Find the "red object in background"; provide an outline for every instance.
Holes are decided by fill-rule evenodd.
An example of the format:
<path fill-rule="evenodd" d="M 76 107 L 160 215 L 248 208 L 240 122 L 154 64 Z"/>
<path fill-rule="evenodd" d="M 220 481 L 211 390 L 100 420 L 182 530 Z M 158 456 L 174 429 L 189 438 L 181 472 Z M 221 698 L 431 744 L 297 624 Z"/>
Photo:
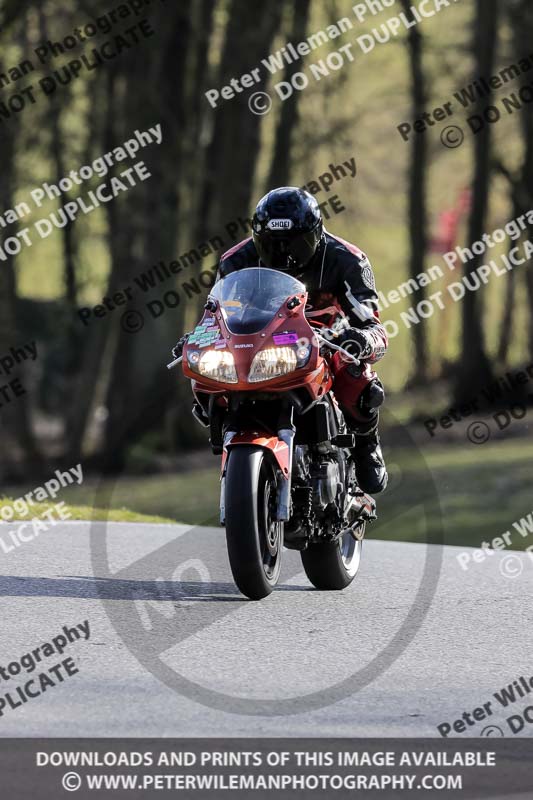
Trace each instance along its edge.
<path fill-rule="evenodd" d="M 458 230 L 463 217 L 470 207 L 471 197 L 471 192 L 469 188 L 462 189 L 462 191 L 454 208 L 443 211 L 439 214 L 438 221 L 437 232 L 430 244 L 430 252 L 446 253 L 452 251 L 456 246 Z"/>

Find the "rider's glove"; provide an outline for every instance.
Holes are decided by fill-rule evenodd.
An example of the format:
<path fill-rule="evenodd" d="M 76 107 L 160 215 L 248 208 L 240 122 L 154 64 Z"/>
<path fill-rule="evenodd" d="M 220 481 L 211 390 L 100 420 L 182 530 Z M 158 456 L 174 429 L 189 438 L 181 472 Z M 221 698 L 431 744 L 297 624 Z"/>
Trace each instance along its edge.
<path fill-rule="evenodd" d="M 186 333 L 188 334 L 183 335 L 172 349 L 172 354 L 175 359 L 180 358 L 182 355 L 183 349 L 186 343 L 190 333 Z"/>
<path fill-rule="evenodd" d="M 336 339 L 333 340 L 335 344 L 338 344 L 348 351 L 352 355 L 356 358 L 361 360 L 370 357 L 373 350 L 371 341 L 364 331 L 356 328 L 346 328 L 340 332 Z"/>

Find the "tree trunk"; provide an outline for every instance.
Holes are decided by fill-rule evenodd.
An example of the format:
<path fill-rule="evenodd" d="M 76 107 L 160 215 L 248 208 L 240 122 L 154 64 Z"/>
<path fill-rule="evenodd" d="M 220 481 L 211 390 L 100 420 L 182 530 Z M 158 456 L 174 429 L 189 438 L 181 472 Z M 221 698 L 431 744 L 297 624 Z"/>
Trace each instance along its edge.
<path fill-rule="evenodd" d="M 467 291 L 462 302 L 462 351 L 457 376 L 454 399 L 458 402 L 467 402 L 492 380 L 492 371 L 485 347 L 485 338 L 482 324 L 483 292 L 480 288 L 478 291 Z M 475 138 L 473 195 L 469 226 L 469 242 L 473 243 L 481 239 L 485 231 L 491 174 L 491 126 L 487 125 Z M 474 41 L 475 67 L 475 75 L 491 75 L 494 71 L 499 5 L 499 0 L 476 0 L 476 29 Z M 464 276 L 470 276 L 478 269 L 482 262 L 481 256 L 476 256 L 464 266 Z M 491 97 L 487 96 L 478 102 L 477 113 L 481 113 L 484 108 L 491 103 Z"/>
<path fill-rule="evenodd" d="M 24 369 L 19 367 L 8 376 L 0 375 L 0 385 L 4 390 L 5 397 L 0 397 L 0 428 L 2 436 L 2 445 L 3 479 L 21 477 L 38 468 L 40 459 L 31 426 L 30 417 L 29 394 L 15 397 L 13 389 L 9 384 L 17 379 L 25 392 Z M 17 315 L 18 303 L 13 257 L 8 256 L 6 261 L 1 262 L 0 275 L 0 353 L 6 353 L 13 347 L 20 347 L 23 343 L 19 330 Z M 6 210 L 14 207 L 15 165 L 15 144 L 18 134 L 18 116 L 3 123 L 0 132 L 0 147 L 2 154 L 2 170 L 0 174 L 0 208 Z M 0 244 L 4 243 L 5 239 L 15 235 L 20 226 L 16 224 L 7 228 L 0 228 Z M 4 64 L 0 59 L 0 72 L 4 71 Z"/>
<path fill-rule="evenodd" d="M 152 177 L 124 195 L 116 221 L 110 221 L 110 234 L 113 250 L 113 279 L 123 286 L 134 285 L 135 274 L 162 259 L 172 260 L 176 249 L 176 233 L 179 205 L 178 191 L 184 150 L 181 139 L 188 126 L 185 77 L 189 55 L 196 44 L 190 9 L 178 6 L 158 12 L 156 26 L 159 38 L 159 57 L 152 58 L 149 71 L 141 59 L 129 63 L 124 75 L 124 90 L 119 102 L 120 120 L 114 133 L 117 142 L 136 128 L 147 128 L 161 121 L 164 139 L 156 151 L 146 157 Z M 169 312 L 159 320 L 146 319 L 146 326 L 137 334 L 128 333 L 115 319 L 112 335 L 114 339 L 109 383 L 104 403 L 108 414 L 103 441 L 106 466 L 109 470 L 121 469 L 126 449 L 135 438 L 161 418 L 172 391 L 174 379 L 164 368 L 164 360 L 172 341 L 178 315 Z M 144 298 L 140 296 L 138 308 L 143 308 Z M 162 292 L 171 289 L 171 285 L 162 287 Z M 159 91 L 152 91 L 155 84 Z"/>
<path fill-rule="evenodd" d="M 524 213 L 533 207 L 533 109 L 530 104 L 526 104 L 521 112 L 521 118 L 524 146 L 524 158 L 519 189 L 520 203 L 520 213 Z M 529 51 L 533 34 L 533 9 L 529 0 L 519 0 L 515 3 L 511 3 L 511 11 L 514 36 L 517 52 L 524 53 Z M 526 266 L 526 279 L 530 309 L 533 309 L 533 265 L 531 261 Z M 533 361 L 533 313 L 529 313 L 528 318 L 528 332 L 529 358 Z M 533 239 L 533 225 L 529 225 L 528 229 L 527 238 Z"/>
<path fill-rule="evenodd" d="M 259 152 L 261 121 L 264 117 L 252 113 L 247 105 L 251 91 L 224 102 L 215 111 L 215 119 L 210 143 L 208 148 L 197 239 L 199 242 L 217 231 L 224 230 L 225 224 L 243 215 L 250 216 L 256 164 Z M 250 65 L 250 52 L 264 57 L 270 53 L 273 41 L 281 21 L 282 3 L 256 6 L 248 0 L 231 0 L 228 16 L 228 21 L 220 67 L 216 82 L 219 86 L 228 83 L 232 77 L 248 72 Z"/>
<path fill-rule="evenodd" d="M 512 173 L 507 165 L 499 158 L 495 159 L 496 169 L 505 177 L 509 184 L 514 216 L 518 217 L 528 212 L 533 205 L 533 109 L 526 103 L 520 114 L 524 145 L 524 157 L 520 168 L 516 173 Z M 506 9 L 513 33 L 514 50 L 518 53 L 525 53 L 529 47 L 533 33 L 533 9 L 529 0 L 509 0 Z M 506 358 L 512 334 L 515 289 L 520 272 L 515 269 L 509 272 L 504 310 L 502 320 L 498 355 L 500 360 Z M 526 286 L 530 307 L 533 307 L 533 268 L 530 262 L 524 268 Z M 533 314 L 528 314 L 527 332 L 529 356 L 533 360 Z M 533 236 L 533 226 L 529 226 L 527 236 L 530 240 Z"/>
<path fill-rule="evenodd" d="M 291 173 L 291 166 L 292 136 L 298 121 L 298 105 L 302 92 L 295 91 L 281 106 L 276 132 L 271 164 L 265 192 L 269 190 L 286 184 Z M 300 42 L 306 37 L 310 6 L 310 0 L 294 0 L 292 8 L 292 24 L 288 39 L 291 42 Z M 301 66 L 296 60 L 285 67 L 283 80 L 289 83 L 294 74 L 300 70 Z"/>
<path fill-rule="evenodd" d="M 514 309 L 516 290 L 516 281 L 517 275 L 516 270 L 511 270 L 506 277 L 506 283 L 504 301 L 500 325 L 497 355 L 497 364 L 503 368 L 507 366 L 508 355 L 514 332 Z M 511 206 L 514 218 L 520 217 L 521 212 L 520 207 L 517 201 L 515 186 L 511 187 L 512 202 Z M 517 245 L 516 241 L 510 241 L 509 250 L 513 249 Z"/>
<path fill-rule="evenodd" d="M 76 463 L 82 456 L 84 438 L 101 376 L 105 349 L 108 341 L 111 328 L 108 319 L 94 320 L 93 325 L 87 329 L 84 349 L 80 356 L 80 368 L 72 389 L 72 401 L 67 415 L 66 432 L 66 447 L 65 458 L 68 463 Z M 103 134 L 101 139 L 102 149 L 108 152 L 116 145 L 113 134 L 115 101 L 115 74 L 110 70 L 100 85 L 95 83 L 93 100 L 98 99 L 99 108 L 104 108 Z M 120 289 L 120 279 L 114 266 L 115 262 L 113 258 L 113 243 L 117 243 L 118 236 L 114 222 L 115 203 L 106 204 L 106 212 L 108 220 L 108 237 L 112 265 L 106 295 L 112 294 Z"/>
<path fill-rule="evenodd" d="M 61 128 L 61 114 L 62 108 L 67 106 L 70 98 L 63 93 L 59 97 L 56 93 L 49 99 L 49 114 L 51 133 L 51 154 L 55 169 L 55 180 L 56 184 L 67 175 L 64 158 L 65 146 Z M 62 234 L 63 267 L 65 300 L 72 315 L 76 311 L 77 305 L 76 271 L 75 266 L 75 248 L 73 232 L 73 224 L 71 220 L 61 229 Z M 47 19 L 41 8 L 39 8 L 39 28 L 42 41 L 46 41 L 50 39 Z M 59 206 L 63 205 L 69 199 L 67 194 L 58 199 Z M 67 342 L 72 341 L 70 334 L 67 338 Z"/>
<path fill-rule="evenodd" d="M 427 241 L 426 183 L 428 159 L 427 137 L 415 135 L 412 139 L 410 152 L 408 222 L 410 246 L 410 262 L 409 271 L 410 277 L 416 280 L 417 275 L 424 271 Z M 421 117 L 427 106 L 427 94 L 423 66 L 423 39 L 418 27 L 410 27 L 408 35 L 412 100 L 412 117 L 416 119 Z M 411 328 L 414 350 L 414 361 L 409 382 L 410 385 L 424 385 L 428 378 L 428 362 L 426 328 L 426 320 L 422 320 Z M 424 287 L 418 287 L 412 296 L 414 306 L 426 298 Z M 410 0 L 401 0 L 404 11 L 408 16 L 411 3 Z"/>

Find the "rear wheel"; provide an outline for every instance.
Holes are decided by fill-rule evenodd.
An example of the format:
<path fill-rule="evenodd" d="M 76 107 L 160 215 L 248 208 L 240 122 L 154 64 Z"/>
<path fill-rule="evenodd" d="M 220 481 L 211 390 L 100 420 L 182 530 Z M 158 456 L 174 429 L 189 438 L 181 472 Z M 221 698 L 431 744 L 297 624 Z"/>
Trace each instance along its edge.
<path fill-rule="evenodd" d="M 345 533 L 336 541 L 330 542 L 311 543 L 301 554 L 302 562 L 306 575 L 315 588 L 322 590 L 341 590 L 347 587 L 354 579 L 359 569 L 362 551 L 362 541 L 355 539 L 351 533 Z M 358 533 L 364 534 L 365 523 L 361 523 Z"/>
<path fill-rule="evenodd" d="M 240 445 L 230 450 L 227 463 L 225 486 L 225 514 L 226 536 L 230 565 L 236 585 L 242 593 L 252 600 L 259 600 L 269 595 L 279 579 L 283 541 L 283 524 L 275 520 L 276 504 L 276 476 L 271 464 L 267 460 L 262 448 Z"/>

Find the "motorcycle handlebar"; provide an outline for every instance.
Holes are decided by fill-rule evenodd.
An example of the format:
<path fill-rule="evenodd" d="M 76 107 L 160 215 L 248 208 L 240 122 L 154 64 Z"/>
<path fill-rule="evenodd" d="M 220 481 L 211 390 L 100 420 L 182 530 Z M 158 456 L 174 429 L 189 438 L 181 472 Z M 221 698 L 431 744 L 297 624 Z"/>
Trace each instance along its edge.
<path fill-rule="evenodd" d="M 167 369 L 171 369 L 178 365 L 178 364 L 182 362 L 183 356 L 181 356 L 168 364 L 167 365 Z"/>
<path fill-rule="evenodd" d="M 315 330 L 315 335 L 319 342 L 319 344 L 322 344 L 332 349 L 342 353 L 343 357 L 347 360 L 353 363 L 357 366 L 361 364 L 361 361 L 352 355 L 349 351 L 342 347 L 334 344 L 329 340 L 322 336 Z"/>

